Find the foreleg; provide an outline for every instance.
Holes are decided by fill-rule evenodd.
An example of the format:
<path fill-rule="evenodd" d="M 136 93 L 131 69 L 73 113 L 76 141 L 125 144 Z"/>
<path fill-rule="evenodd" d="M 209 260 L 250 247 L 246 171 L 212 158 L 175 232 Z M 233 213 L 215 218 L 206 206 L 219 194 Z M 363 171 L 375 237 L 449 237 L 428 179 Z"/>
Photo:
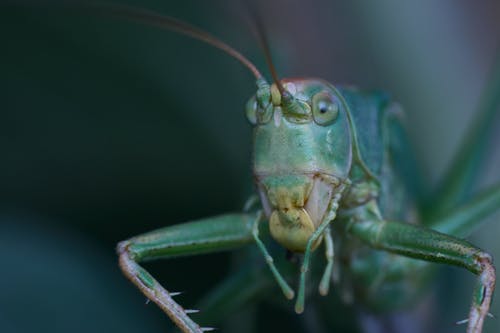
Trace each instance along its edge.
<path fill-rule="evenodd" d="M 173 300 L 174 293 L 170 293 L 164 288 L 142 267 L 138 263 L 144 260 L 192 255 L 231 249 L 252 242 L 252 224 L 255 220 L 255 214 L 229 214 L 178 225 L 157 230 L 119 243 L 117 248 L 120 267 L 124 273 L 141 291 L 146 297 L 158 305 L 184 333 L 200 333 L 211 330 L 211 328 L 202 328 L 190 318 L 189 314 L 198 311 L 185 309 Z"/>
<path fill-rule="evenodd" d="M 495 269 L 490 255 L 465 241 L 439 232 L 409 224 L 370 219 L 359 221 L 355 221 L 347 225 L 347 232 L 374 248 L 428 261 L 464 267 L 478 276 L 477 284 L 474 290 L 472 303 L 468 319 L 467 333 L 481 333 L 484 320 L 488 313 L 495 285 Z"/>

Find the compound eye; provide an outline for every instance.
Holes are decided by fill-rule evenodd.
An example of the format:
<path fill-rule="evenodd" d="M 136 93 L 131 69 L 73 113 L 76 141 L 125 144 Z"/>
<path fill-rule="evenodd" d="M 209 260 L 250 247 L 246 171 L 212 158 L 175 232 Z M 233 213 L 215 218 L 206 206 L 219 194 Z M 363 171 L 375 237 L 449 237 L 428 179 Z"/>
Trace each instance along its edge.
<path fill-rule="evenodd" d="M 315 95 L 312 100 L 313 112 L 313 118 L 316 123 L 320 125 L 325 126 L 330 124 L 334 122 L 338 116 L 340 107 L 339 102 L 334 96 L 326 92 L 322 92 Z"/>
<path fill-rule="evenodd" d="M 248 102 L 246 106 L 246 111 L 245 109 L 246 116 L 248 120 L 252 125 L 256 125 L 257 123 L 257 115 L 258 105 L 255 97 L 252 97 Z"/>

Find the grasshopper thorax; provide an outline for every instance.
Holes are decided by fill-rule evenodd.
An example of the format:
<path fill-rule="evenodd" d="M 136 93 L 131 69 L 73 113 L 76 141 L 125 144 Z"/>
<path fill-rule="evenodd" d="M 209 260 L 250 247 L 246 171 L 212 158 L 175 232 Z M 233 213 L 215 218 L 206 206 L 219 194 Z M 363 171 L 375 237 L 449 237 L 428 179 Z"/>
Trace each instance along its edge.
<path fill-rule="evenodd" d="M 281 245 L 294 252 L 303 252 L 310 237 L 314 231 L 337 207 L 337 203 L 350 170 L 352 158 L 352 144 L 347 107 L 338 91 L 331 85 L 321 80 L 313 79 L 287 79 L 281 81 L 286 93 L 281 95 L 274 84 L 266 89 L 261 87 L 256 95 L 252 97 L 247 105 L 247 117 L 254 126 L 253 159 L 253 171 L 265 212 L 269 222 L 271 234 Z"/>

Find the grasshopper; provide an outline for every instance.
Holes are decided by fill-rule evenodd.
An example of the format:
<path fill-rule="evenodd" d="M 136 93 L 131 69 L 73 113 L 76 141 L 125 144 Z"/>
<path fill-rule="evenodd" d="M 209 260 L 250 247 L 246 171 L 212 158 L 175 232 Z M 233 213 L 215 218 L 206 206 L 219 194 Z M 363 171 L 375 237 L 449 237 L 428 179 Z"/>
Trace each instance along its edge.
<path fill-rule="evenodd" d="M 326 296 L 333 281 L 348 288 L 352 298 L 370 309 L 393 310 L 415 298 L 419 289 L 409 290 L 405 280 L 421 286 L 431 270 L 431 262 L 460 266 L 478 276 L 467 321 L 467 333 L 480 333 L 489 309 L 495 285 L 495 270 L 491 255 L 463 239 L 481 219 L 500 209 L 500 186 L 494 186 L 463 202 L 461 194 L 470 174 L 476 172 L 473 151 L 466 147 L 462 152 L 460 162 L 452 166 L 454 176 L 434 198 L 431 207 L 424 212 L 408 176 L 416 173 L 413 165 L 397 161 L 414 161 L 408 150 L 401 119 L 399 106 L 383 94 L 365 92 L 359 89 L 336 86 L 317 78 L 279 79 L 271 66 L 274 82 L 269 84 L 253 64 L 234 49 L 212 36 L 188 24 L 169 17 L 120 6 L 115 12 L 121 16 L 167 28 L 211 44 L 237 59 L 252 72 L 256 79 L 257 91 L 246 105 L 246 116 L 253 129 L 253 160 L 252 171 L 259 203 L 248 205 L 243 213 L 231 213 L 163 228 L 120 242 L 117 248 L 121 270 L 147 297 L 158 305 L 183 332 L 197 333 L 213 330 L 209 327 L 200 327 L 189 315 L 198 310 L 186 310 L 173 299 L 176 293 L 170 292 L 158 283 L 139 263 L 146 260 L 199 254 L 250 246 L 258 250 L 283 294 L 289 300 L 295 299 L 295 312 L 299 314 L 304 311 L 307 281 L 315 252 L 325 251 L 324 266 L 318 288 L 320 294 Z M 489 103 L 483 107 L 480 125 L 471 138 L 471 146 L 485 144 L 487 132 L 481 130 L 497 109 L 499 92 L 496 84 Z M 301 261 L 297 270 L 284 269 L 268 249 L 270 242 L 275 242 Z M 299 278 L 297 289 L 290 287 L 290 281 L 297 274 Z M 260 236 L 264 224 L 271 238 Z M 343 259 L 339 264 L 333 256 Z M 231 296 L 221 293 L 220 298 Z"/>
<path fill-rule="evenodd" d="M 125 240 L 118 245 L 119 264 L 124 273 L 145 295 L 159 306 L 183 332 L 210 332 L 211 327 L 200 327 L 190 316 L 195 310 L 184 309 L 174 298 L 177 293 L 166 290 L 139 263 L 148 260 L 201 254 L 244 247 L 260 254 L 260 260 L 270 268 L 262 273 L 273 277 L 286 299 L 295 300 L 295 311 L 302 314 L 313 282 L 321 295 L 328 296 L 332 282 L 345 293 L 344 300 L 362 304 L 367 310 L 391 312 L 398 309 L 417 297 L 435 262 L 463 267 L 478 276 L 467 321 L 467 332 L 480 333 L 490 305 L 495 285 L 495 271 L 491 256 L 463 239 L 484 218 L 500 208 L 500 186 L 496 185 L 464 201 L 463 192 L 470 192 L 470 180 L 478 172 L 473 148 L 487 144 L 488 130 L 486 125 L 497 112 L 500 94 L 498 81 L 492 84 L 489 101 L 481 108 L 479 124 L 451 170 L 443 188 L 432 196 L 432 205 L 424 206 L 412 181 L 418 174 L 411 162 L 414 158 L 407 146 L 400 107 L 383 93 L 366 92 L 355 88 L 337 86 L 318 78 L 280 79 L 273 73 L 273 83 L 268 83 L 252 63 L 228 45 L 190 25 L 171 18 L 128 7 L 91 6 L 93 10 L 175 30 L 214 45 L 239 60 L 255 76 L 257 89 L 246 105 L 246 116 L 253 129 L 253 161 L 252 170 L 258 200 L 250 200 L 243 212 L 227 214 L 167 227 Z M 231 298 L 249 302 L 245 295 L 237 295 L 233 292 L 243 289 L 252 273 L 248 272 L 236 281 L 236 288 L 221 288 L 212 303 Z M 291 264 L 277 256 L 276 248 L 287 251 L 298 264 Z M 298 286 L 291 284 L 298 276 Z M 410 283 L 419 288 L 408 289 Z"/>

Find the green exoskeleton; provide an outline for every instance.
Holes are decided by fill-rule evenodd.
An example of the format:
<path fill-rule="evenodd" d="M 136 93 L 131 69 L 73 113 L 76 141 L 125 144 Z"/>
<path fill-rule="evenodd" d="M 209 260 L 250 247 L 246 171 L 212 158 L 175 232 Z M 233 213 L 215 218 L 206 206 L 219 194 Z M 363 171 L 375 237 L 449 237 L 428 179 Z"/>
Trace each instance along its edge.
<path fill-rule="evenodd" d="M 183 332 L 202 332 L 213 328 L 200 327 L 189 315 L 197 310 L 185 310 L 173 298 L 176 294 L 163 288 L 139 263 L 146 260 L 199 254 L 236 248 L 245 246 L 258 249 L 280 288 L 287 299 L 295 299 L 295 312 L 303 313 L 312 263 L 319 265 L 318 255 L 325 253 L 319 287 L 319 294 L 327 295 L 332 281 L 355 301 L 368 309 L 393 311 L 414 299 L 432 267 L 429 262 L 443 263 L 463 267 L 478 276 L 467 321 L 467 333 L 480 333 L 489 309 L 495 285 L 495 271 L 490 255 L 461 238 L 469 234 L 481 219 L 500 209 L 500 186 L 494 186 L 463 203 L 461 193 L 469 191 L 467 179 L 476 172 L 473 150 L 464 147 L 460 160 L 452 168 L 454 177 L 432 201 L 431 208 L 424 211 L 410 179 L 414 171 L 400 119 L 401 112 L 398 106 L 383 94 L 335 86 L 320 79 L 276 79 L 270 85 L 249 61 L 227 45 L 189 25 L 167 17 L 126 8 L 115 8 L 112 12 L 135 20 L 169 28 L 202 40 L 222 49 L 248 67 L 257 79 L 257 92 L 246 105 L 246 115 L 253 129 L 253 174 L 260 205 L 249 204 L 243 213 L 232 213 L 164 228 L 121 242 L 118 246 L 120 267 L 128 278 L 150 299 L 158 305 Z M 484 129 L 498 107 L 500 94 L 498 81 L 492 85 L 489 102 L 484 104 L 478 128 L 470 138 L 471 145 L 485 145 L 488 134 Z M 270 249 L 274 242 L 300 259 L 299 268 L 291 271 L 282 258 L 274 260 Z M 231 298 L 235 288 L 222 288 L 213 302 Z M 296 289 L 289 285 L 295 277 L 299 278 Z M 398 166 L 397 161 L 409 161 Z M 249 301 L 242 296 L 241 302 Z M 267 237 L 267 227 L 271 238 Z"/>

